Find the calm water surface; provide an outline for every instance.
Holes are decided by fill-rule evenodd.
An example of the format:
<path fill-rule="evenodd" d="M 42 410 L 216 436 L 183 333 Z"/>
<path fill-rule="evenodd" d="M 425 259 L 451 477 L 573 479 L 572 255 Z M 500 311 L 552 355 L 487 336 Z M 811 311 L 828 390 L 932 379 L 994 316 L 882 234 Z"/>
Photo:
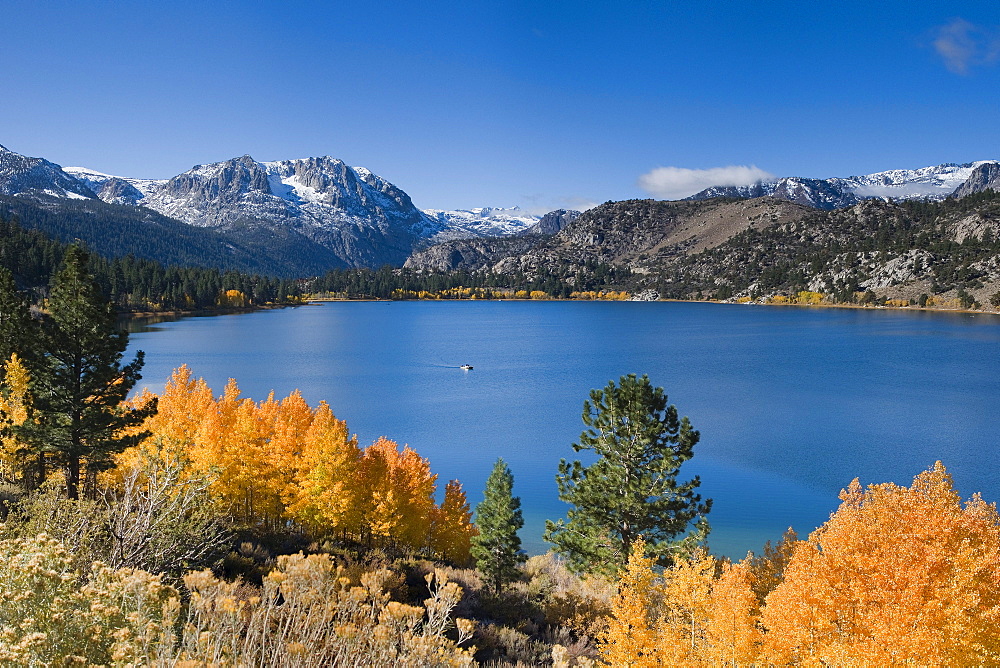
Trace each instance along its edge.
<path fill-rule="evenodd" d="M 281 398 L 297 387 L 311 404 L 326 400 L 364 445 L 383 435 L 409 445 L 429 459 L 440 480 L 461 479 L 474 506 L 497 456 L 511 466 L 527 520 L 521 538 L 530 553 L 547 549 L 541 538 L 544 520 L 562 517 L 567 506 L 558 500 L 554 478 L 560 458 L 575 458 L 571 446 L 584 428 L 579 414 L 590 390 L 628 373 L 647 374 L 702 434 L 685 474 L 702 476 L 702 494 L 714 499 L 710 545 L 713 551 L 739 558 L 792 526 L 803 535 L 820 525 L 838 505 L 837 492 L 857 476 L 863 484 L 888 481 L 905 484 L 940 458 L 964 496 L 980 490 L 988 502 L 1000 500 L 1000 453 L 996 447 L 1000 412 L 1000 318 L 980 315 L 845 309 L 814 309 L 680 303 L 580 302 L 346 302 L 161 323 L 131 335 L 131 348 L 145 350 L 144 385 L 159 392 L 173 369 L 185 362 L 219 394 L 230 377 L 236 378 L 244 395 L 260 400 L 272 390 Z"/>

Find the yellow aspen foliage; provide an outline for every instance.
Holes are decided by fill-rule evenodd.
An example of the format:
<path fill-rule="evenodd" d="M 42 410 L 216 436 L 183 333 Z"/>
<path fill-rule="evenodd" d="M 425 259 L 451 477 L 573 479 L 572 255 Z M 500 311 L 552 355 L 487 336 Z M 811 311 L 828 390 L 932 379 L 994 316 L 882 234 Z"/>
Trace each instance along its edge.
<path fill-rule="evenodd" d="M 784 573 L 798 539 L 797 534 L 791 526 L 784 533 L 780 541 L 773 546 L 769 539 L 764 546 L 762 554 L 750 557 L 749 566 L 751 570 L 753 589 L 758 601 L 758 607 L 763 605 L 765 599 L 780 583 L 784 577 Z"/>
<path fill-rule="evenodd" d="M 697 549 L 687 559 L 678 559 L 672 568 L 665 570 L 663 576 L 663 613 L 660 623 L 660 651 L 669 666 L 696 663 L 706 645 L 705 636 L 709 613 L 710 595 L 716 568 L 716 560 L 703 549 Z"/>
<path fill-rule="evenodd" d="M 621 579 L 606 630 L 599 637 L 598 647 L 605 663 L 612 666 L 657 667 L 708 665 L 744 665 L 754 659 L 758 652 L 759 635 L 754 614 L 758 603 L 751 587 L 752 575 L 747 562 L 724 566 L 720 579 L 716 579 L 717 561 L 704 550 L 698 550 L 685 559 L 680 559 L 658 579 L 653 568 L 654 559 L 643 556 L 644 544 L 635 546 Z"/>
<path fill-rule="evenodd" d="M 712 586 L 708 606 L 706 633 L 707 647 L 705 654 L 711 665 L 736 666 L 749 665 L 756 661 L 762 636 L 757 624 L 758 600 L 754 592 L 754 578 L 749 559 L 735 564 L 724 564 L 721 574 Z"/>
<path fill-rule="evenodd" d="M 809 304 L 814 305 L 822 303 L 825 297 L 826 296 L 822 293 L 811 291 L 801 291 L 797 293 L 796 298 L 797 303 L 802 304 Z"/>
<path fill-rule="evenodd" d="M 0 474 L 4 479 L 11 480 L 15 479 L 23 462 L 24 455 L 23 446 L 12 435 L 6 435 L 6 427 L 22 425 L 28 420 L 31 403 L 29 390 L 30 378 L 29 371 L 15 352 L 4 364 L 3 385 L 0 389 Z"/>
<path fill-rule="evenodd" d="M 295 473 L 284 494 L 289 515 L 315 532 L 335 532 L 360 533 L 361 517 L 358 497 L 362 490 L 358 487 L 356 477 L 360 469 L 361 452 L 355 437 L 350 436 L 345 422 L 335 418 L 330 407 L 324 402 L 320 402 L 301 440 L 301 447 L 296 456 L 286 449 L 287 467 Z"/>
<path fill-rule="evenodd" d="M 361 477 L 364 486 L 369 492 L 369 497 L 362 501 L 365 533 L 374 538 L 386 540 L 416 550 L 425 547 L 430 526 L 436 475 L 431 474 L 428 461 L 405 445 L 401 451 L 395 442 L 383 437 L 364 450 L 361 463 Z"/>
<path fill-rule="evenodd" d="M 206 417 L 215 407 L 215 400 L 211 390 L 203 379 L 194 379 L 188 365 L 183 365 L 174 371 L 166 385 L 164 393 L 158 397 L 157 413 L 147 420 L 142 427 L 163 439 L 185 445 L 193 442 Z M 147 390 L 131 401 L 135 404 L 142 404 L 154 395 Z"/>
<path fill-rule="evenodd" d="M 889 483 L 862 488 L 856 479 L 841 495 L 840 509 L 805 541 L 796 544 L 781 584 L 767 597 L 761 621 L 767 630 L 765 648 L 769 662 L 815 665 L 996 665 L 1000 659 L 1000 517 L 995 506 L 975 496 L 963 506 L 941 462 L 917 476 L 909 489 Z"/>
<path fill-rule="evenodd" d="M 219 297 L 217 301 L 219 306 L 241 308 L 246 306 L 248 301 L 244 293 L 238 290 L 231 289 L 223 292 Z"/>
<path fill-rule="evenodd" d="M 325 402 L 312 409 L 297 390 L 279 402 L 272 394 L 259 403 L 242 396 L 235 380 L 230 380 L 221 396 L 216 399 L 203 380 L 194 378 L 185 365 L 175 371 L 158 402 L 159 411 L 140 428 L 153 434 L 140 447 L 184 464 L 187 475 L 212 478 L 211 494 L 228 513 L 243 523 L 279 526 L 292 520 L 318 537 L 336 535 L 383 542 L 415 551 L 446 550 L 453 561 L 467 560 L 468 542 L 473 530 L 467 501 L 457 481 L 447 487 L 442 507 L 435 505 L 436 475 L 431 473 L 429 462 L 411 449 L 384 438 L 363 451 Z M 125 453 L 118 460 L 124 472 L 138 465 L 140 453 Z M 134 400 L 142 403 L 153 396 L 147 393 Z"/>
<path fill-rule="evenodd" d="M 431 521 L 430 544 L 432 551 L 446 560 L 458 565 L 465 565 L 470 561 L 471 539 L 477 532 L 471 521 L 472 512 L 461 484 L 458 480 L 451 480 L 446 484 L 444 498 L 440 506 L 433 510 Z"/>
<path fill-rule="evenodd" d="M 629 559 L 618 584 L 618 592 L 612 604 L 613 613 L 606 628 L 598 637 L 598 648 L 605 665 L 626 668 L 649 668 L 667 665 L 661 662 L 660 647 L 657 629 L 657 609 L 663 594 L 662 585 L 657 579 L 653 570 L 654 559 L 645 556 L 645 542 L 640 539 L 633 546 Z"/>

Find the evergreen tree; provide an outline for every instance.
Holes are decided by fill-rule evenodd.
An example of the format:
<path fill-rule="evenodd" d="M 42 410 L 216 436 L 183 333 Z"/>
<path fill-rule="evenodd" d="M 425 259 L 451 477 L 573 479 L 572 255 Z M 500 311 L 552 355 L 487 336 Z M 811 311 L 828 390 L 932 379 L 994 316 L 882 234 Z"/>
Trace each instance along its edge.
<path fill-rule="evenodd" d="M 703 501 L 695 491 L 701 482 L 697 476 L 685 483 L 677 480 L 681 464 L 691 458 L 699 436 L 686 417 L 679 420 L 676 407 L 669 404 L 662 388 L 653 388 L 645 375 L 639 378 L 632 374 L 620 378 L 618 386 L 613 380 L 602 390 L 592 390 L 583 408 L 583 422 L 587 426 L 574 450 L 593 450 L 599 457 L 591 466 L 561 460 L 557 477 L 560 499 L 572 505 L 565 520 L 546 523 L 545 539 L 555 545 L 556 551 L 567 557 L 569 567 L 576 572 L 596 572 L 613 575 L 625 567 L 633 545 L 642 537 L 647 553 L 662 565 L 670 565 L 672 550 L 704 540 L 709 528 L 705 516 L 711 509 L 711 500 Z M 683 535 L 682 546 L 674 539 Z"/>
<path fill-rule="evenodd" d="M 527 559 L 520 549 L 521 545 L 517 532 L 524 524 L 520 507 L 520 498 L 512 496 L 513 475 L 502 458 L 498 458 L 485 486 L 483 501 L 477 506 L 475 523 L 479 533 L 472 538 L 471 554 L 476 561 L 477 568 L 493 586 L 498 596 L 503 585 L 514 580 L 518 575 L 517 566 Z"/>
<path fill-rule="evenodd" d="M 28 358 L 34 337 L 32 335 L 32 323 L 27 300 L 24 295 L 17 290 L 12 274 L 7 268 L 0 266 L 0 383 L 3 379 L 3 366 L 10 358 L 13 353 L 24 359 Z"/>
<path fill-rule="evenodd" d="M 48 451 L 56 464 L 64 469 L 68 498 L 79 497 L 82 469 L 91 475 L 112 465 L 111 455 L 139 442 L 146 434 L 124 432 L 139 425 L 156 410 L 153 402 L 140 409 L 127 408 L 121 405 L 139 378 L 144 356 L 140 350 L 132 362 L 123 366 L 120 362 L 128 342 L 128 334 L 117 327 L 115 309 L 106 301 L 93 277 L 87 271 L 88 255 L 77 247 L 69 247 L 62 268 L 53 279 L 47 314 L 42 324 L 40 340 L 42 352 L 32 374 L 34 418 L 17 428 L 19 437 L 39 452 Z"/>

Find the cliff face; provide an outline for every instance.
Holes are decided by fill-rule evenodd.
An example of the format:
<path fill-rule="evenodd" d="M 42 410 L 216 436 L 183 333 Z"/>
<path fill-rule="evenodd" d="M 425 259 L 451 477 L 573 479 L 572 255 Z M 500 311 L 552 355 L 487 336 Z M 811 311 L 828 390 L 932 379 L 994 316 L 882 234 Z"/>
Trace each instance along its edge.
<path fill-rule="evenodd" d="M 97 196 L 89 187 L 64 172 L 60 166 L 41 158 L 23 156 L 0 145 L 0 195 L 19 195 L 59 197 L 75 199 L 93 199 Z"/>
<path fill-rule="evenodd" d="M 581 212 L 573 210 L 558 209 L 550 212 L 541 217 L 534 225 L 524 231 L 523 234 L 532 234 L 549 235 L 556 234 L 581 216 Z"/>
<path fill-rule="evenodd" d="M 529 251 L 545 239 L 537 235 L 526 235 L 513 237 L 466 239 L 445 242 L 414 253 L 405 261 L 404 268 L 422 271 L 433 271 L 448 272 L 457 270 L 474 271 L 491 267 L 502 259 L 521 255 Z"/>
<path fill-rule="evenodd" d="M 954 196 L 960 198 L 975 193 L 982 192 L 989 189 L 1000 191 L 1000 163 L 985 163 L 978 166 L 963 184 L 955 190 Z"/>

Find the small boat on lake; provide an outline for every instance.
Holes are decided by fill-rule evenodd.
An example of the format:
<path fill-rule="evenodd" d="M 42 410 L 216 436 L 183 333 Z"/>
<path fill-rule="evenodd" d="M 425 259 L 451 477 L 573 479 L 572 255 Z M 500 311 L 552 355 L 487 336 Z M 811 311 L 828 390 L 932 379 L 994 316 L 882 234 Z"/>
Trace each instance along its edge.
<path fill-rule="evenodd" d="M 469 364 L 464 364 L 459 367 L 463 370 L 468 371 L 473 369 L 473 366 Z"/>

